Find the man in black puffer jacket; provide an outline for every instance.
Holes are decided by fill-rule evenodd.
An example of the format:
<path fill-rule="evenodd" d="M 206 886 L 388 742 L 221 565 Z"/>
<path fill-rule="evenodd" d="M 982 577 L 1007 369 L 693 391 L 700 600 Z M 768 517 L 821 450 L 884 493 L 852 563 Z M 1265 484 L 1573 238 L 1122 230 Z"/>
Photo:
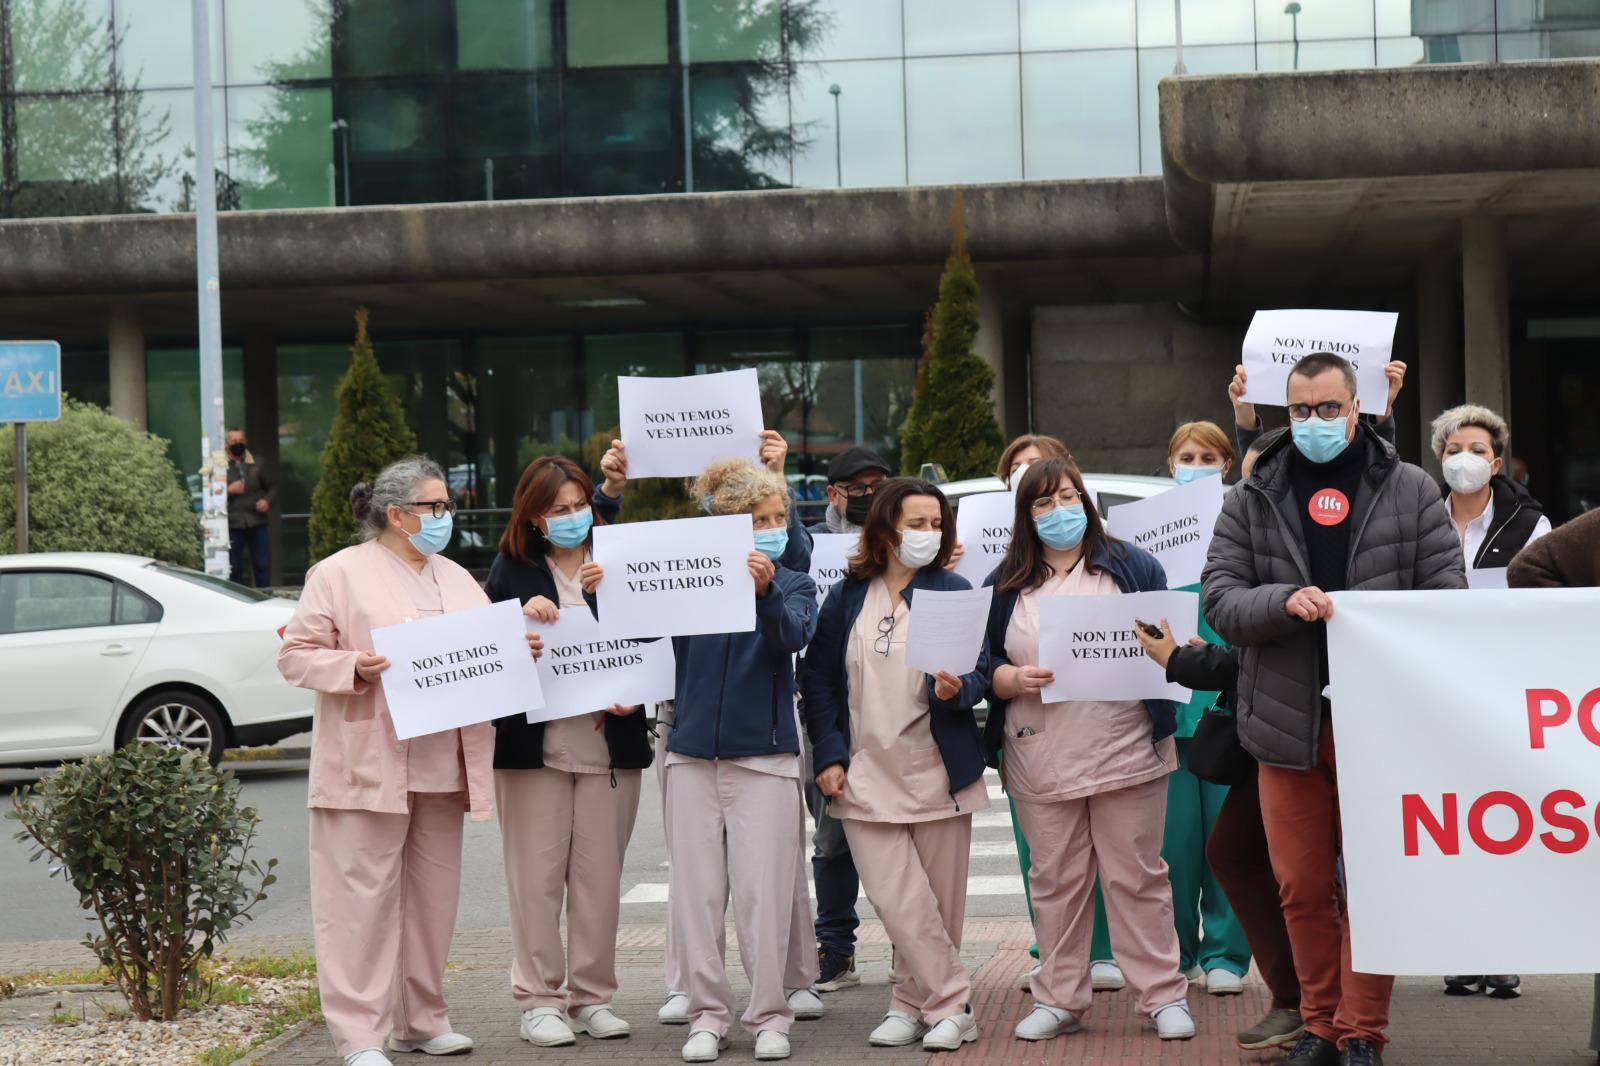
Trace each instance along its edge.
<path fill-rule="evenodd" d="M 1225 499 L 1203 573 L 1204 614 L 1217 633 L 1243 650 L 1237 699 L 1240 741 L 1258 760 L 1262 812 L 1300 983 L 1306 1032 L 1286 1060 L 1294 1066 L 1380 1066 L 1393 977 L 1355 973 L 1348 966 L 1348 937 L 1338 876 L 1338 793 L 1330 707 L 1321 694 L 1328 680 L 1325 622 L 1334 613 L 1329 591 L 1465 588 L 1461 546 L 1449 525 L 1437 486 L 1423 470 L 1400 460 L 1392 447 L 1359 422 L 1354 369 L 1341 357 L 1319 352 L 1302 359 L 1290 374 L 1287 397 L 1292 431 L 1268 442 L 1250 477 Z"/>

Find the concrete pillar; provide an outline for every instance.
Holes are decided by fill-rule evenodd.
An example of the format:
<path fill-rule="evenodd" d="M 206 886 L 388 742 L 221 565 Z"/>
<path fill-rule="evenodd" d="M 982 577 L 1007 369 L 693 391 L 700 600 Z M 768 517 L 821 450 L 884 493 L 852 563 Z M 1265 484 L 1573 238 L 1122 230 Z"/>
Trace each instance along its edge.
<path fill-rule="evenodd" d="M 126 302 L 118 302 L 112 306 L 108 320 L 108 368 L 110 409 L 112 414 L 133 424 L 142 430 L 148 429 L 148 399 L 145 340 L 143 328 L 136 305 Z"/>
<path fill-rule="evenodd" d="M 1416 282 L 1417 362 L 1410 375 L 1419 399 L 1418 437 L 1423 466 L 1436 476 L 1442 475 L 1431 448 L 1431 421 L 1441 412 L 1462 402 L 1464 390 L 1464 368 L 1460 335 L 1461 320 L 1456 309 L 1457 290 L 1454 257 L 1440 254 L 1426 258 L 1420 263 Z"/>
<path fill-rule="evenodd" d="M 1462 284 L 1465 367 L 1465 395 L 1468 402 L 1484 405 L 1504 415 L 1509 409 L 1510 317 L 1505 229 L 1503 219 L 1481 214 L 1462 222 Z"/>
<path fill-rule="evenodd" d="M 278 486 L 278 504 L 271 512 L 269 525 L 272 585 L 282 584 L 283 533 L 282 512 L 282 487 L 279 440 L 278 361 L 275 338 L 267 333 L 253 332 L 244 337 L 242 348 L 242 372 L 245 409 L 242 424 L 254 456 Z"/>
<path fill-rule="evenodd" d="M 1005 316 L 1002 295 L 1002 279 L 996 274 L 982 274 L 979 279 L 979 329 L 974 341 L 974 353 L 984 359 L 994 371 L 994 381 L 991 393 L 996 419 L 1003 435 L 1008 438 L 1013 435 L 1008 426 L 1007 380 L 1005 350 Z"/>

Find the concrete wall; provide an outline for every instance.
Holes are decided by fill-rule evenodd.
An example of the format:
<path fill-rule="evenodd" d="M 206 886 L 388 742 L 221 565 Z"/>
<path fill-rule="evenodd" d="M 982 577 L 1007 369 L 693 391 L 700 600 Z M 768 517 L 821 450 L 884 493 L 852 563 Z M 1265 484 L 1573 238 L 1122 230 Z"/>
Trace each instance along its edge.
<path fill-rule="evenodd" d="M 1195 321 L 1170 304 L 1121 304 L 1104 306 L 1036 307 L 1032 323 L 1032 386 L 1034 431 L 1062 437 L 1086 471 L 1141 474 L 1164 473 L 1167 443 L 1174 428 L 1185 420 L 1210 419 L 1231 431 L 1233 415 L 1225 393 L 1243 341 L 1243 326 L 1214 326 Z M 1269 415 L 1269 426 L 1282 423 Z"/>

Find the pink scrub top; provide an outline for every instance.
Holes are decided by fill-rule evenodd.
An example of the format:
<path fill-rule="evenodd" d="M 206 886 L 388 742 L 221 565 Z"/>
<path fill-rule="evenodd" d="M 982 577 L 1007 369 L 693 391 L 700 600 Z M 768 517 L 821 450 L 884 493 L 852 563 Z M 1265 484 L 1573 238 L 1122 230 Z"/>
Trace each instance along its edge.
<path fill-rule="evenodd" d="M 932 734 L 926 674 L 908 667 L 904 661 L 910 611 L 904 601 L 893 606 L 890 592 L 881 577 L 870 582 L 862 609 L 848 637 L 845 655 L 850 723 L 851 753 L 843 792 L 832 800 L 828 812 L 837 818 L 900 824 L 937 820 L 987 809 L 990 802 L 982 776 L 953 797 L 945 764 Z M 880 623 L 891 615 L 895 618 L 887 655 L 882 653 Z"/>
<path fill-rule="evenodd" d="M 1141 784 L 1163 777 L 1176 769 L 1176 747 L 1171 737 L 1152 745 L 1153 724 L 1143 701 L 1065 701 L 1046 705 L 1036 694 L 1020 696 L 1008 703 L 1003 751 L 1006 786 L 1015 799 L 1026 801 L 1066 801 Z M 1081 563 L 1066 574 L 1059 575 L 1020 595 L 1007 631 L 1005 650 L 1012 665 L 1038 665 L 1041 598 L 1060 595 L 1105 596 L 1121 594 L 1112 577 L 1104 571 L 1091 575 Z"/>
<path fill-rule="evenodd" d="M 546 768 L 571 773 L 609 774 L 611 759 L 603 728 L 605 711 L 549 721 L 545 727 L 543 745 L 543 760 Z M 588 607 L 576 572 L 571 578 L 563 572 L 554 559 L 547 556 L 547 562 L 555 581 L 561 608 Z"/>
<path fill-rule="evenodd" d="M 431 793 L 463 792 L 467 788 L 460 733 L 457 728 L 413 738 L 407 748 L 407 771 L 408 791 Z M 438 581 L 436 558 L 428 556 L 420 573 L 393 552 L 385 549 L 380 554 L 391 562 L 394 579 L 415 609 L 417 620 L 444 614 L 443 594 Z"/>

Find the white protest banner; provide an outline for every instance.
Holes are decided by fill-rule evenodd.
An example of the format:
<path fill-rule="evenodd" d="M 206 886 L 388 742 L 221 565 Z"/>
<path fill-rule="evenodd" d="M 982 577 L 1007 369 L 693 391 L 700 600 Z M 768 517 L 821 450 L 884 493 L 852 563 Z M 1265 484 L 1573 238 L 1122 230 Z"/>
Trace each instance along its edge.
<path fill-rule="evenodd" d="M 975 668 L 984 642 L 993 591 L 992 586 L 966 590 L 918 590 L 913 594 L 906 641 L 906 666 L 930 674 L 947 671 L 958 676 L 972 672 Z"/>
<path fill-rule="evenodd" d="M 571 717 L 617 705 L 629 706 L 671 699 L 675 692 L 676 663 L 670 640 L 642 641 L 616 637 L 585 607 L 563 608 L 556 624 L 526 619 L 526 631 L 539 633 L 545 647 L 538 664 L 545 701 L 544 708 L 527 712 L 528 723 Z"/>
<path fill-rule="evenodd" d="M 709 633 L 749 632 L 755 628 L 755 585 L 748 568 L 748 556 L 754 549 L 754 529 L 748 514 L 596 526 L 593 533 L 593 559 L 606 573 L 596 592 L 599 614 L 612 634 L 633 637 L 665 637 Z"/>
<path fill-rule="evenodd" d="M 513 599 L 486 606 L 372 630 L 373 650 L 389 659 L 390 666 L 380 677 L 396 736 L 402 740 L 487 721 L 544 706 L 539 673 L 528 647 L 520 605 Z"/>
<path fill-rule="evenodd" d="M 1301 358 L 1315 352 L 1326 352 L 1344 357 L 1355 368 L 1361 411 L 1381 417 L 1387 409 L 1388 383 L 1383 369 L 1390 361 L 1398 313 L 1342 310 L 1257 310 L 1243 342 L 1242 362 L 1247 375 L 1245 402 L 1285 407 L 1288 373 Z"/>
<path fill-rule="evenodd" d="M 975 588 L 980 587 L 1003 560 L 1012 538 L 1015 503 L 1015 495 L 1007 490 L 965 496 L 958 504 L 956 516 L 957 539 L 963 545 L 964 555 L 953 570 Z"/>
<path fill-rule="evenodd" d="M 1595 873 L 1600 864 L 1600 670 L 1594 651 L 1600 589 L 1509 589 L 1465 593 L 1448 591 L 1336 592 L 1327 634 L 1340 787 L 1340 811 L 1355 970 L 1383 974 L 1600 972 L 1600 922 L 1595 921 Z M 1464 634 L 1493 634 L 1493 655 L 1482 655 Z M 1486 920 L 1484 906 L 1490 900 L 1516 900 Z"/>
<path fill-rule="evenodd" d="M 812 534 L 812 543 L 810 575 L 817 586 L 817 598 L 819 607 L 832 587 L 845 577 L 849 560 L 859 544 L 859 534 Z"/>
<path fill-rule="evenodd" d="M 1162 565 L 1170 588 L 1198 584 L 1223 500 L 1224 488 L 1221 477 L 1204 477 L 1187 485 L 1177 487 L 1150 497 L 1113 507 L 1108 514 L 1108 529 L 1112 534 L 1153 554 Z"/>
<path fill-rule="evenodd" d="M 1477 568 L 1469 567 L 1466 572 L 1467 580 L 1469 589 L 1477 590 L 1486 589 L 1508 589 L 1507 576 L 1507 568 L 1503 567 L 1485 568 Z"/>
<path fill-rule="evenodd" d="M 744 457 L 758 463 L 763 420 L 757 371 L 751 369 L 673 378 L 645 377 L 619 377 L 618 386 L 621 438 L 628 447 L 629 477 L 693 477 L 717 459 Z"/>
<path fill-rule="evenodd" d="M 1043 701 L 1169 699 L 1187 702 L 1190 690 L 1166 681 L 1164 670 L 1146 655 L 1133 629 L 1136 618 L 1157 626 L 1163 617 L 1169 620 L 1176 641 L 1181 645 L 1198 632 L 1199 596 L 1194 592 L 1164 591 L 1102 596 L 1046 596 L 1040 598 L 1040 666 L 1053 670 L 1056 679 L 1042 691 Z"/>

